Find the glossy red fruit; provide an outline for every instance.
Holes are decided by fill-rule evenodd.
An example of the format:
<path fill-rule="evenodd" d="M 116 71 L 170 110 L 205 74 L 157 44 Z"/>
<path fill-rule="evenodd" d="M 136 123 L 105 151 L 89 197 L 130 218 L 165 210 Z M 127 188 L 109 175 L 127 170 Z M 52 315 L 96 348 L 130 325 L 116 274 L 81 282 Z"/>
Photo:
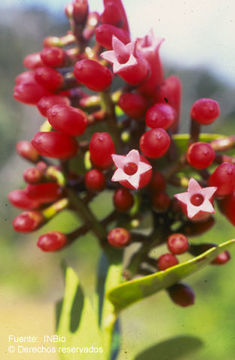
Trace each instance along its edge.
<path fill-rule="evenodd" d="M 29 198 L 42 203 L 51 202 L 57 200 L 61 193 L 61 189 L 57 183 L 53 182 L 47 182 L 49 183 L 33 184 L 28 184 L 25 190 L 25 191 Z"/>
<path fill-rule="evenodd" d="M 231 258 L 231 256 L 229 252 L 227 251 L 225 251 L 221 253 L 211 262 L 211 264 L 216 265 L 223 265 L 227 263 Z"/>
<path fill-rule="evenodd" d="M 157 264 L 158 270 L 163 271 L 161 270 L 165 270 L 170 267 L 174 266 L 178 264 L 178 260 L 174 255 L 170 253 L 168 253 L 161 255 L 158 259 Z"/>
<path fill-rule="evenodd" d="M 152 198 L 153 206 L 156 211 L 164 212 L 167 211 L 170 205 L 170 198 L 168 194 L 163 192 L 157 192 L 155 193 L 154 193 Z"/>
<path fill-rule="evenodd" d="M 176 119 L 176 112 L 172 106 L 168 104 L 164 103 L 160 103 L 156 104 L 150 108 L 149 109 L 146 114 L 146 125 L 151 128 L 161 128 L 166 129 L 170 128 L 175 121 Z"/>
<path fill-rule="evenodd" d="M 20 232 L 25 233 L 31 232 L 37 229 L 43 224 L 44 220 L 44 218 L 42 214 L 38 211 L 26 211 L 17 216 L 13 221 L 13 227 L 16 232 Z"/>
<path fill-rule="evenodd" d="M 90 158 L 93 164 L 98 167 L 102 169 L 106 168 L 112 165 L 112 159 L 111 155 L 115 153 L 115 149 L 113 141 L 111 137 L 107 132 L 102 132 L 104 133 L 94 133 L 90 141 L 89 148 L 90 154 Z"/>
<path fill-rule="evenodd" d="M 171 235 L 168 237 L 167 245 L 169 250 L 174 254 L 182 254 L 186 252 L 188 250 L 189 246 L 188 240 L 186 236 L 180 233 L 176 233 Z"/>
<path fill-rule="evenodd" d="M 77 153 L 78 149 L 78 145 L 75 139 L 71 137 L 66 134 L 58 132 L 37 132 L 32 140 L 32 144 L 39 154 L 43 156 L 54 158 L 63 159 L 67 159 L 73 157 Z"/>
<path fill-rule="evenodd" d="M 43 63 L 41 59 L 40 52 L 36 52 L 31 54 L 30 54 L 25 57 L 23 63 L 26 68 L 31 69 L 35 69 L 43 65 Z"/>
<path fill-rule="evenodd" d="M 52 68 L 48 67 L 40 67 L 35 70 L 35 78 L 38 82 L 40 84 L 48 90 L 51 91 L 55 91 L 62 87 L 62 86 L 64 82 L 64 77 L 59 72 Z"/>
<path fill-rule="evenodd" d="M 28 105 L 36 105 L 40 99 L 44 96 L 46 96 L 50 95 L 49 91 L 42 86 L 37 82 L 33 80 L 29 80 L 31 81 L 24 82 L 17 84 L 14 88 L 13 97 L 18 101 Z"/>
<path fill-rule="evenodd" d="M 112 37 L 114 36 L 116 37 L 125 44 L 126 44 L 130 42 L 130 38 L 129 33 L 115 26 L 108 24 L 102 24 L 96 28 L 95 33 L 96 41 L 105 48 L 111 50 L 112 48 Z"/>
<path fill-rule="evenodd" d="M 218 102 L 212 99 L 208 98 L 201 98 L 194 103 L 191 109 L 191 118 L 203 125 L 207 125 L 210 124 L 216 120 L 220 114 L 220 110 Z"/>
<path fill-rule="evenodd" d="M 220 208 L 222 205 L 222 211 L 223 213 L 230 222 L 235 226 L 235 190 L 233 193 L 221 200 Z"/>
<path fill-rule="evenodd" d="M 130 242 L 131 239 L 129 231 L 128 231 L 124 228 L 115 228 L 111 230 L 108 235 L 108 240 L 109 244 L 113 246 L 113 247 L 120 248 L 126 247 Z"/>
<path fill-rule="evenodd" d="M 67 105 L 55 105 L 47 111 L 47 117 L 49 122 L 52 126 L 55 129 L 71 136 L 77 136 L 81 135 L 85 132 L 87 125 L 87 117 L 85 113 L 81 110 Z"/>
<path fill-rule="evenodd" d="M 124 188 L 120 188 L 115 191 L 113 198 L 114 205 L 117 210 L 121 212 L 123 212 L 127 211 L 133 206 L 134 202 L 134 198 L 130 191 L 128 189 Z"/>
<path fill-rule="evenodd" d="M 47 115 L 47 111 L 52 107 L 55 105 L 70 105 L 70 102 L 68 98 L 64 96 L 56 95 L 52 95 L 50 96 L 46 96 L 41 98 L 39 102 L 37 103 L 37 107 L 42 116 L 46 117 Z"/>
<path fill-rule="evenodd" d="M 216 169 L 211 175 L 209 179 L 209 185 L 217 187 L 216 196 L 223 196 L 221 197 L 231 194 L 235 189 L 235 164 L 225 162 L 221 164 L 216 168 Z"/>
<path fill-rule="evenodd" d="M 14 190 L 9 193 L 8 198 L 12 205 L 18 208 L 22 209 L 26 209 L 31 210 L 39 208 L 40 204 L 40 202 L 29 197 L 25 190 Z"/>
<path fill-rule="evenodd" d="M 194 304 L 195 300 L 195 295 L 192 289 L 188 285 L 179 283 L 177 284 L 176 284 L 167 289 L 169 295 L 172 301 L 176 304 L 182 307 L 186 307 Z"/>
<path fill-rule="evenodd" d="M 187 160 L 189 164 L 193 167 L 197 169 L 202 169 L 206 168 L 211 165 L 214 160 L 215 156 L 215 153 L 213 149 L 210 144 L 201 142 L 197 142 L 190 145 L 187 151 Z"/>
<path fill-rule="evenodd" d="M 87 188 L 88 189 L 94 191 L 100 191 L 104 189 L 105 185 L 105 178 L 103 174 L 100 170 L 96 169 L 91 169 L 93 170 L 89 170 L 85 175 L 85 184 Z"/>
<path fill-rule="evenodd" d="M 164 155 L 168 149 L 170 144 L 170 138 L 169 136 L 165 130 L 160 128 L 155 128 L 157 129 L 152 129 L 146 132 L 141 136 L 140 141 L 140 148 L 142 152 L 146 157 L 153 158 L 158 158 Z"/>
<path fill-rule="evenodd" d="M 30 82 L 35 81 L 35 75 L 34 71 L 26 71 L 22 73 L 20 73 L 17 77 L 16 75 L 15 81 L 16 85 L 21 84 L 19 83 Z"/>
<path fill-rule="evenodd" d="M 165 192 L 166 186 L 166 182 L 164 177 L 159 171 L 155 170 L 152 175 L 151 182 L 150 180 L 149 186 L 150 190 L 154 192 Z"/>
<path fill-rule="evenodd" d="M 16 146 L 16 150 L 19 155 L 27 160 L 34 162 L 37 162 L 40 156 L 39 154 L 29 141 L 19 141 Z"/>
<path fill-rule="evenodd" d="M 111 85 L 112 81 L 112 74 L 110 70 L 96 61 L 87 59 L 82 59 L 84 60 L 78 61 L 75 65 L 74 70 L 74 74 L 76 78 L 79 82 L 83 84 L 91 90 L 96 91 L 102 91 L 106 89 Z"/>
<path fill-rule="evenodd" d="M 35 183 L 39 183 L 42 179 L 43 175 L 42 171 L 41 171 L 36 167 L 32 168 L 30 168 L 26 169 L 23 173 L 23 177 L 25 181 L 25 182 L 35 184 Z"/>
<path fill-rule="evenodd" d="M 144 98 L 141 94 L 135 93 L 123 93 L 120 98 L 118 104 L 123 111 L 130 117 L 137 120 L 143 118 L 147 109 L 147 105 L 148 105 L 146 98 Z"/>
<path fill-rule="evenodd" d="M 51 46 L 52 47 L 47 47 L 43 48 L 40 54 L 42 61 L 45 66 L 54 67 L 59 67 L 64 65 L 65 63 L 66 57 L 66 53 L 62 48 Z"/>
<path fill-rule="evenodd" d="M 56 231 L 52 231 L 40 236 L 38 240 L 37 245 L 40 249 L 46 252 L 51 252 L 59 250 L 65 246 L 67 242 L 67 236 L 64 234 L 60 232 Z"/>

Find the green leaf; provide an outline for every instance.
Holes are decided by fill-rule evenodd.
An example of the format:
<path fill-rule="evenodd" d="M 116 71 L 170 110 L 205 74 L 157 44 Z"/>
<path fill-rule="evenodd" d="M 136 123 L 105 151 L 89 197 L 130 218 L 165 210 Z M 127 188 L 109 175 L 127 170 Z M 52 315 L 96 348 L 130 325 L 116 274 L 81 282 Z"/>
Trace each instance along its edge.
<path fill-rule="evenodd" d="M 177 337 L 168 339 L 161 342 L 146 349 L 135 357 L 135 360 L 156 360 L 156 353 L 159 360 L 164 360 L 175 359 L 173 360 L 183 359 L 190 358 L 190 354 L 194 353 L 200 349 L 203 345 L 203 342 L 199 338 L 192 336 L 179 336 Z"/>
<path fill-rule="evenodd" d="M 77 276 L 71 267 L 67 267 L 65 275 L 65 293 L 63 302 L 59 310 L 59 319 L 58 323 L 57 334 L 66 338 L 66 342 L 58 343 L 58 350 L 59 358 L 63 360 L 67 360 L 71 359 L 76 360 L 86 360 L 90 357 L 88 350 L 92 346 L 99 348 L 102 344 L 102 338 L 100 329 L 98 325 L 98 318 L 92 306 L 90 299 L 84 295 L 84 293 Z M 59 351 L 60 348 L 73 348 L 82 349 L 72 353 Z M 97 360 L 104 360 L 103 353 L 97 352 L 95 356 Z"/>
<path fill-rule="evenodd" d="M 124 283 L 110 290 L 107 295 L 110 300 L 114 305 L 117 312 L 125 308 L 130 305 L 174 284 L 191 274 L 199 270 L 211 262 L 220 253 L 228 248 L 235 243 L 235 240 L 230 240 L 211 249 L 192 259 L 170 268 L 164 271 L 160 271 L 153 274 Z"/>
<path fill-rule="evenodd" d="M 189 138 L 189 134 L 176 134 L 172 136 L 174 140 L 177 148 L 180 153 L 185 153 L 186 149 L 187 150 Z M 226 137 L 223 135 L 217 134 L 213 134 L 201 133 L 200 136 L 199 140 L 203 142 L 210 142 L 216 139 Z"/>

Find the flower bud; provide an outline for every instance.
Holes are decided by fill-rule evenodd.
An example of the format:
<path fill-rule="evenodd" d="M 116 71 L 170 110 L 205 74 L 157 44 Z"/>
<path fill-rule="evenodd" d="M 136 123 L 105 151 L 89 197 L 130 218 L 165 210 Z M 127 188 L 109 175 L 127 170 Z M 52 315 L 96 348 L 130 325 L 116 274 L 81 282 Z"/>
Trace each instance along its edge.
<path fill-rule="evenodd" d="M 66 235 L 62 233 L 57 231 L 52 231 L 54 232 L 49 232 L 45 234 L 40 236 L 38 240 L 37 245 L 40 249 L 46 252 L 51 252 L 56 251 L 61 249 L 66 245 L 67 241 L 67 237 Z"/>
<path fill-rule="evenodd" d="M 13 221 L 13 226 L 15 231 L 18 232 L 26 233 L 34 231 L 40 227 L 43 223 L 44 222 L 44 218 L 42 214 L 38 211 L 26 211 L 17 216 Z"/>
<path fill-rule="evenodd" d="M 182 307 L 186 307 L 194 304 L 195 296 L 195 295 L 192 289 L 188 285 L 180 283 L 176 284 L 167 289 L 169 295 L 172 301 L 176 304 Z"/>
<path fill-rule="evenodd" d="M 78 149 L 78 145 L 75 139 L 71 137 L 66 134 L 58 132 L 37 132 L 32 140 L 32 144 L 39 154 L 43 156 L 54 158 L 63 159 L 67 159 L 73 157 L 77 153 Z"/>
<path fill-rule="evenodd" d="M 19 155 L 27 160 L 34 162 L 37 162 L 40 156 L 36 150 L 32 145 L 31 142 L 27 141 L 19 141 L 16 146 L 16 150 Z"/>
<path fill-rule="evenodd" d="M 103 24 L 96 28 L 95 33 L 96 41 L 105 48 L 109 50 L 113 49 L 112 48 L 112 37 L 114 36 L 119 39 L 122 43 L 126 44 L 130 42 L 130 38 L 129 33 L 115 26 L 108 24 Z"/>
<path fill-rule="evenodd" d="M 35 70 L 35 78 L 38 82 L 40 84 L 48 90 L 51 91 L 55 91 L 62 87 L 62 86 L 64 82 L 64 77 L 59 72 L 52 68 L 48 67 L 40 67 Z"/>
<path fill-rule="evenodd" d="M 36 69 L 38 67 L 42 66 L 43 64 L 40 54 L 40 52 L 35 52 L 37 53 L 34 53 L 27 55 L 24 59 L 23 63 L 26 68 L 31 69 Z"/>
<path fill-rule="evenodd" d="M 29 198 L 39 202 L 42 203 L 52 202 L 56 200 L 57 200 L 61 193 L 61 190 L 58 184 L 54 182 L 47 182 L 49 183 L 33 184 L 28 184 L 25 190 L 25 191 Z"/>
<path fill-rule="evenodd" d="M 75 65 L 74 70 L 74 74 L 76 78 L 79 82 L 83 84 L 91 90 L 96 91 L 103 91 L 109 87 L 111 85 L 112 81 L 112 74 L 110 70 L 96 61 L 88 59 L 84 59 L 80 61 L 78 61 Z"/>

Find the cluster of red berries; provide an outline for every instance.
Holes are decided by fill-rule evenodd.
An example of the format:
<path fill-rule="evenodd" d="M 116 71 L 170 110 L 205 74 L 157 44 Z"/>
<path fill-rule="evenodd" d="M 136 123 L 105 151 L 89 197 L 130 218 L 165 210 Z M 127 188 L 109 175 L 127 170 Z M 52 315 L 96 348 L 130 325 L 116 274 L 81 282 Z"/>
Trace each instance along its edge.
<path fill-rule="evenodd" d="M 62 210 L 68 207 L 77 212 L 85 224 L 72 233 L 66 234 L 55 231 L 39 236 L 38 245 L 43 251 L 56 251 L 66 246 L 79 236 L 90 230 L 96 235 L 104 249 L 111 245 L 116 248 L 123 248 L 134 242 L 141 242 L 140 250 L 143 254 L 136 270 L 140 272 L 142 263 L 149 265 L 146 256 L 154 247 L 166 241 L 170 252 L 154 260 L 157 269 L 163 271 L 170 267 L 178 264 L 177 255 L 188 251 L 192 253 L 187 237 L 206 232 L 213 224 L 213 198 L 217 200 L 223 214 L 235 225 L 235 159 L 222 153 L 235 146 L 235 136 L 220 138 L 209 143 L 200 141 L 200 125 L 208 125 L 218 118 L 220 111 L 218 103 L 214 99 L 203 98 L 194 103 L 191 110 L 191 128 L 187 153 L 180 156 L 177 152 L 174 135 L 179 126 L 181 99 L 181 82 L 175 75 L 165 78 L 159 50 L 163 40 L 156 38 L 152 30 L 142 38 L 131 40 L 128 22 L 121 0 L 104 0 L 104 10 L 102 14 L 89 11 L 88 0 L 75 0 L 64 9 L 72 28 L 62 37 L 51 36 L 44 39 L 43 48 L 40 52 L 28 55 L 24 60 L 25 72 L 17 76 L 13 98 L 27 105 L 35 105 L 45 120 L 31 141 L 22 141 L 17 144 L 17 153 L 35 165 L 22 174 L 27 185 L 24 190 L 13 190 L 8 197 L 13 205 L 25 211 L 16 217 L 13 222 L 14 229 L 19 232 L 30 232 L 36 230 Z M 106 218 L 99 222 L 89 207 L 89 202 L 100 192 L 107 189 L 113 192 L 114 211 Z M 172 299 L 179 303 L 180 294 L 184 293 L 189 305 L 192 301 L 191 293 L 182 283 L 168 289 Z M 141 235 L 134 229 L 140 226 L 145 214 L 151 214 L 153 226 L 150 236 Z M 182 176 L 184 168 L 193 170 L 198 181 Z M 116 91 L 111 90 L 116 77 L 123 85 Z M 230 257 L 222 255 L 213 263 L 224 264 Z M 174 186 L 176 190 L 173 198 L 168 191 L 168 185 Z M 178 193 L 177 187 L 189 187 L 186 192 Z M 117 226 L 110 230 L 110 225 L 115 222 Z M 173 230 L 174 224 L 179 224 L 177 231 Z"/>

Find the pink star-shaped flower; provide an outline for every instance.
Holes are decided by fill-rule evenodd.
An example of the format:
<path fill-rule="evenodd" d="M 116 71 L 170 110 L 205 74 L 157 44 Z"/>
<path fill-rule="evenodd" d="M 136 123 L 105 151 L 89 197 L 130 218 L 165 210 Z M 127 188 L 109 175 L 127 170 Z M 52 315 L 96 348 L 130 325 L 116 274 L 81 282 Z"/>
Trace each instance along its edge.
<path fill-rule="evenodd" d="M 202 188 L 199 184 L 195 179 L 191 178 L 189 182 L 188 188 L 187 192 L 182 193 L 174 195 L 180 203 L 182 209 L 185 214 L 189 219 L 194 221 L 206 219 L 210 214 L 214 214 L 215 210 L 212 204 L 213 195 L 214 195 L 218 187 L 210 187 Z"/>
<path fill-rule="evenodd" d="M 153 29 L 151 29 L 147 35 L 137 40 L 137 49 L 141 51 L 143 53 L 154 53 L 158 52 L 161 45 L 165 40 L 164 38 L 157 38 L 154 34 Z"/>
<path fill-rule="evenodd" d="M 125 44 L 113 35 L 112 40 L 112 46 L 113 50 L 106 51 L 101 54 L 101 57 L 113 64 L 113 70 L 114 74 L 117 74 L 124 79 L 124 80 L 132 85 L 137 85 L 143 82 L 147 77 L 149 73 L 149 66 L 147 62 L 141 54 L 139 56 L 136 50 L 136 41 Z"/>
<path fill-rule="evenodd" d="M 112 44 L 113 50 L 103 52 L 101 55 L 104 59 L 113 64 L 113 71 L 115 74 L 117 73 L 124 68 L 128 66 L 132 66 L 137 64 L 137 60 L 135 56 L 134 55 L 135 46 L 135 42 L 131 42 L 125 45 L 124 43 L 120 41 L 117 37 L 113 36 L 112 39 Z"/>
<path fill-rule="evenodd" d="M 152 167 L 149 163 L 144 157 L 140 155 L 138 150 L 131 150 L 126 156 L 113 154 L 112 157 L 114 163 L 117 168 L 111 180 L 115 182 L 120 182 L 122 185 L 132 189 L 138 189 L 143 187 L 147 185 L 151 178 L 152 174 Z"/>

